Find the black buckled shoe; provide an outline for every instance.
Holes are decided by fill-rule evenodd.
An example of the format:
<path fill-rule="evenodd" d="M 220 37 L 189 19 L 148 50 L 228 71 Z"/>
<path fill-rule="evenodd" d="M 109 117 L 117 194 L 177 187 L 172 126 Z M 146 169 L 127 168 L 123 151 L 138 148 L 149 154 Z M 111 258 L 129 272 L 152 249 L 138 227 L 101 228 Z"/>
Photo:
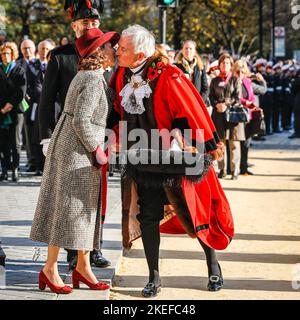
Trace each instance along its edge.
<path fill-rule="evenodd" d="M 222 275 L 222 273 L 220 265 L 218 264 L 220 272 L 220 275 L 210 275 L 209 277 L 209 281 L 207 287 L 209 292 L 210 291 L 218 291 L 223 287 L 224 283 Z"/>
<path fill-rule="evenodd" d="M 212 275 L 209 277 L 209 281 L 207 287 L 209 292 L 210 291 L 219 291 L 223 286 L 223 280 L 222 276 Z"/>
<path fill-rule="evenodd" d="M 156 284 L 152 282 L 149 282 L 144 288 L 141 293 L 143 297 L 147 298 L 151 298 L 157 296 L 157 295 L 161 290 L 161 283 Z"/>
<path fill-rule="evenodd" d="M 105 268 L 110 266 L 111 264 L 111 262 L 105 258 L 102 254 L 102 252 L 97 250 L 93 250 L 90 254 L 90 263 L 95 266 L 101 268 Z"/>

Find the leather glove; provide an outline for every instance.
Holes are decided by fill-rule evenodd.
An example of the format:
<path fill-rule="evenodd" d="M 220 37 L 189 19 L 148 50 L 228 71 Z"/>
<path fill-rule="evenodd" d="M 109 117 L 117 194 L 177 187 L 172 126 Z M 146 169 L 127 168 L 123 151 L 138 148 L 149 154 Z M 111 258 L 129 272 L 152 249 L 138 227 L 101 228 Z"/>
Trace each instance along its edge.
<path fill-rule="evenodd" d="M 50 139 L 43 139 L 40 144 L 42 145 L 42 151 L 45 157 L 46 157 L 48 148 L 49 147 Z"/>
<path fill-rule="evenodd" d="M 95 166 L 99 169 L 102 166 L 108 163 L 108 159 L 106 155 L 100 146 L 98 146 L 96 150 L 92 153 L 94 157 L 95 161 L 96 159 L 94 166 Z"/>

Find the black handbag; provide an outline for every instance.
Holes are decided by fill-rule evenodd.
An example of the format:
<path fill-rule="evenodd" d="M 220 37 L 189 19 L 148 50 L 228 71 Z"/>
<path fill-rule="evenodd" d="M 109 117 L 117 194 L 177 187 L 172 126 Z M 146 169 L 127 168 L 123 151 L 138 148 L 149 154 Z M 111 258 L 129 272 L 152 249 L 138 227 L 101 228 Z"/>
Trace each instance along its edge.
<path fill-rule="evenodd" d="M 226 121 L 230 123 L 245 123 L 249 122 L 249 109 L 241 105 L 234 105 L 236 106 L 231 106 L 226 112 Z"/>
<path fill-rule="evenodd" d="M 136 182 L 146 184 L 144 185 L 159 186 L 165 185 L 172 186 L 176 186 L 180 185 L 182 176 L 193 182 L 198 182 L 205 176 L 212 161 L 211 155 L 204 155 L 203 153 L 199 153 L 183 151 L 158 150 L 150 149 L 131 149 L 121 154 L 120 159 L 122 166 L 122 170 L 123 174 L 131 176 Z"/>

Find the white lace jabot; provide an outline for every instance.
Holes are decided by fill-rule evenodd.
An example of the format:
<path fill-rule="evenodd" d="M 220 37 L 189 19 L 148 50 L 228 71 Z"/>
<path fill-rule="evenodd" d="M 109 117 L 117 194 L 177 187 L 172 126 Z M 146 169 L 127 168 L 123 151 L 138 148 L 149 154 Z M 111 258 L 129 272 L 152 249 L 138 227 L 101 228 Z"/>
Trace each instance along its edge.
<path fill-rule="evenodd" d="M 131 114 L 142 114 L 145 110 L 143 103 L 143 98 L 149 98 L 152 91 L 147 81 L 143 80 L 140 74 L 142 73 L 143 69 L 140 65 L 138 68 L 132 69 L 133 72 L 138 69 L 139 71 L 132 75 L 129 83 L 125 85 L 123 89 L 121 90 L 119 94 L 122 98 L 121 104 L 125 111 Z"/>

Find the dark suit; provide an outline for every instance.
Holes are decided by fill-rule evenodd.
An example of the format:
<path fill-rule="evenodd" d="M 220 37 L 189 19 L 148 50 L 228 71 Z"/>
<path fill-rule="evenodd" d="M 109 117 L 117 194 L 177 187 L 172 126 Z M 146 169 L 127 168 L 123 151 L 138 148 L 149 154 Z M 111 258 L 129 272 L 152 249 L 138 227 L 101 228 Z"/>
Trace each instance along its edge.
<path fill-rule="evenodd" d="M 25 112 L 24 117 L 24 125 L 26 141 L 26 148 L 29 167 L 30 166 L 36 167 L 36 161 L 34 155 L 33 147 L 34 133 L 34 124 L 32 120 L 31 121 L 31 116 L 33 105 L 36 101 L 35 92 L 35 87 L 36 79 L 41 68 L 41 64 L 40 60 L 35 59 L 29 62 L 27 62 L 24 58 L 17 61 L 19 66 L 20 65 L 25 71 L 27 82 L 26 94 L 25 98 L 29 105 L 29 109 Z"/>
<path fill-rule="evenodd" d="M 55 115 L 55 103 L 58 97 L 61 103 L 61 108 L 63 109 L 68 89 L 71 82 L 77 73 L 78 69 L 77 68 L 79 60 L 79 57 L 73 44 L 69 44 L 67 45 L 56 48 L 50 52 L 50 58 L 45 75 L 41 96 L 39 108 L 39 116 L 40 138 L 41 140 L 50 138 L 55 127 L 56 122 Z"/>

